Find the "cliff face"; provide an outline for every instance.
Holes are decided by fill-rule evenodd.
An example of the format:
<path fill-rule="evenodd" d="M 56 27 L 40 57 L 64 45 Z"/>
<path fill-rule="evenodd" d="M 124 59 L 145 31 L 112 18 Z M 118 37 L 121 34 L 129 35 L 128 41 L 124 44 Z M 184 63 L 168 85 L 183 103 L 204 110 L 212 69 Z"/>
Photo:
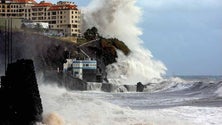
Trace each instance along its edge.
<path fill-rule="evenodd" d="M 91 58 L 93 58 L 97 59 L 98 64 L 101 71 L 105 79 L 106 74 L 105 69 L 106 66 L 115 62 L 116 62 L 117 54 L 116 50 L 119 49 L 123 51 L 126 55 L 130 52 L 126 45 L 122 42 L 117 40 L 118 39 L 109 39 L 101 38 L 96 40 L 90 41 L 84 44 L 80 45 L 77 43 L 66 42 L 53 38 L 37 34 L 31 33 L 23 32 L 19 31 L 21 32 L 14 32 L 12 33 L 13 49 L 13 60 L 24 58 L 33 59 L 35 64 L 36 68 L 37 71 L 48 70 L 55 70 L 59 67 L 61 70 L 66 58 L 84 58 L 84 55 L 80 54 L 80 49 L 87 53 Z M 5 51 L 4 46 L 4 40 L 6 35 L 8 34 L 0 30 L 0 66 L 3 67 L 4 63 L 4 55 Z"/>
<path fill-rule="evenodd" d="M 58 40 L 51 38 L 46 37 L 41 35 L 31 33 L 19 32 L 13 32 L 12 36 L 13 46 L 13 51 L 12 53 L 14 61 L 17 59 L 26 58 L 33 59 L 36 66 L 37 70 L 40 70 L 46 68 L 52 68 L 56 67 L 61 64 L 62 61 L 59 60 L 64 60 L 64 48 L 65 46 L 69 47 L 69 45 Z M 7 32 L 5 35 L 5 32 L 0 32 L 0 47 L 1 47 L 0 51 L 1 57 L 0 55 L 1 60 L 4 60 L 4 40 L 6 35 L 7 37 Z M 3 61 L 0 63 L 4 63 Z"/>

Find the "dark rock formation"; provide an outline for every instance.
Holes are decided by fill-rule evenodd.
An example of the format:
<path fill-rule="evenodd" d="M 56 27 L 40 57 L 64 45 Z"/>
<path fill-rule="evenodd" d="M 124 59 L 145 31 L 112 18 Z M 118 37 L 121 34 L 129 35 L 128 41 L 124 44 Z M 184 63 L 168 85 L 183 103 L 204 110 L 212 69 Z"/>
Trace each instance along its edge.
<path fill-rule="evenodd" d="M 143 91 L 145 87 L 141 82 L 138 82 L 137 85 L 137 92 L 143 92 Z"/>
<path fill-rule="evenodd" d="M 1 100 L 0 107 L 0 125 L 32 125 L 37 121 L 41 121 L 42 118 L 41 115 L 43 111 L 42 105 L 35 74 L 33 62 L 32 60 L 19 60 L 15 63 L 9 64 L 5 76 L 1 77 L 0 99 Z"/>

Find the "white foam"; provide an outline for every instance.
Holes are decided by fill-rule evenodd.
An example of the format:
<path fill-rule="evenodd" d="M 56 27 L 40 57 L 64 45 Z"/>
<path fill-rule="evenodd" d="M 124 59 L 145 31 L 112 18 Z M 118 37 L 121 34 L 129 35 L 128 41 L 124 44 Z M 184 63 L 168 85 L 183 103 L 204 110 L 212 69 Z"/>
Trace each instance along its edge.
<path fill-rule="evenodd" d="M 139 37 L 142 33 L 141 29 L 137 25 L 140 20 L 142 13 L 141 9 L 136 5 L 136 0 L 92 0 L 90 4 L 84 9 L 84 16 L 85 28 L 89 28 L 95 26 L 97 27 L 99 31 L 103 36 L 110 37 L 115 37 L 125 42 L 132 51 L 130 55 L 126 56 L 119 52 L 118 53 L 119 59 L 118 57 L 117 63 L 113 64 L 108 67 L 108 79 L 114 79 L 113 83 L 114 82 L 128 84 L 135 84 L 138 82 L 146 83 L 154 78 L 161 78 L 161 76 L 165 74 L 166 69 L 165 65 L 161 62 L 153 58 L 153 56 L 149 50 L 143 47 L 143 41 Z"/>
<path fill-rule="evenodd" d="M 222 97 L 222 86 L 218 88 L 216 92 L 216 95 L 217 93 L 219 97 Z"/>
<path fill-rule="evenodd" d="M 49 120 L 56 120 L 56 123 L 62 123 L 59 125 L 121 125 L 200 125 L 198 124 L 205 125 L 222 124 L 222 116 L 218 114 L 222 111 L 222 108 L 213 108 L 183 107 L 179 107 L 163 109 L 141 110 L 132 110 L 126 107 L 120 107 L 116 105 L 107 102 L 103 100 L 98 98 L 97 94 L 102 94 L 104 93 L 91 94 L 91 92 L 71 92 L 61 88 L 50 86 L 40 85 L 40 92 L 42 99 L 43 106 L 45 119 L 48 119 L 50 123 L 54 122 Z M 48 114 L 52 114 L 48 116 Z"/>

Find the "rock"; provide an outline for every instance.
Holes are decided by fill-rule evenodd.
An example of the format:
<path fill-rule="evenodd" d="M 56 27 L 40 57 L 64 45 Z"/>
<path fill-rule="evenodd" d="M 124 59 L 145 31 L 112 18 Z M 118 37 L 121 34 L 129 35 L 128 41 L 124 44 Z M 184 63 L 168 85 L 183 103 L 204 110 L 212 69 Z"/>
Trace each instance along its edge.
<path fill-rule="evenodd" d="M 143 92 L 143 91 L 145 87 L 140 81 L 138 84 L 137 82 L 137 92 Z"/>

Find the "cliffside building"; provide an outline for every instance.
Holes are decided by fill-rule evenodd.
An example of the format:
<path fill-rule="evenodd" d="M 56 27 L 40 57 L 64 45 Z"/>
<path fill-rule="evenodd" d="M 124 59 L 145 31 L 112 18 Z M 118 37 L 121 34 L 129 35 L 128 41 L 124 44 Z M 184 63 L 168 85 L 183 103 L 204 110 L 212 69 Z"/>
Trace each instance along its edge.
<path fill-rule="evenodd" d="M 57 2 L 57 4 L 53 4 L 49 2 L 42 1 L 39 3 L 37 3 L 33 0 L 0 0 L 0 18 L 9 18 L 26 19 L 35 22 L 42 22 L 49 23 L 49 29 L 59 31 L 57 32 L 61 32 L 66 36 L 79 36 L 81 35 L 80 31 L 81 19 L 81 12 L 73 2 L 61 1 Z"/>
<path fill-rule="evenodd" d="M 96 82 L 97 80 L 97 61 L 95 60 L 81 60 L 71 59 L 67 59 L 67 62 L 65 63 L 63 67 L 63 71 L 64 73 L 68 73 L 72 75 L 72 76 L 88 82 Z"/>

